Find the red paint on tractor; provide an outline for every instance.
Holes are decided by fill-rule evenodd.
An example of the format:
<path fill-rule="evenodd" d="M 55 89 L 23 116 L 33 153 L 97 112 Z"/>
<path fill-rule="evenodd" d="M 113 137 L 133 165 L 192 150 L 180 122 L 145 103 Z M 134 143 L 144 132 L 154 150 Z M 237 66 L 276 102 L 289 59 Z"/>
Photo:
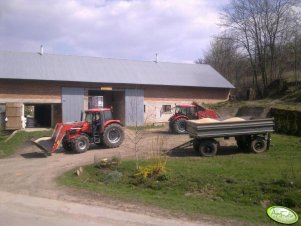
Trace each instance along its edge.
<path fill-rule="evenodd" d="M 100 144 L 104 143 L 108 147 L 112 148 L 120 146 L 124 138 L 124 134 L 120 120 L 116 120 L 112 119 L 112 115 L 111 108 L 101 108 L 99 109 L 90 109 L 85 111 L 86 116 L 85 121 L 79 122 L 61 123 L 57 123 L 52 137 L 48 140 L 44 138 L 41 138 L 33 142 L 40 148 L 50 154 L 54 153 L 59 147 L 62 144 L 65 150 L 68 151 L 72 150 L 79 153 L 84 152 L 89 149 L 89 144 Z M 47 140 L 51 143 L 46 143 Z"/>

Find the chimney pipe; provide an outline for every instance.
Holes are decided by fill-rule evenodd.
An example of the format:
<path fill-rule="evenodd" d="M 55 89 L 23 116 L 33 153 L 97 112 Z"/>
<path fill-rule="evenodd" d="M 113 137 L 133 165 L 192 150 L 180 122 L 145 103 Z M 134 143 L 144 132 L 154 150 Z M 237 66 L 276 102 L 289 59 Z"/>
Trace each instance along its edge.
<path fill-rule="evenodd" d="M 40 48 L 40 55 L 43 55 L 44 53 L 43 45 L 41 45 Z"/>

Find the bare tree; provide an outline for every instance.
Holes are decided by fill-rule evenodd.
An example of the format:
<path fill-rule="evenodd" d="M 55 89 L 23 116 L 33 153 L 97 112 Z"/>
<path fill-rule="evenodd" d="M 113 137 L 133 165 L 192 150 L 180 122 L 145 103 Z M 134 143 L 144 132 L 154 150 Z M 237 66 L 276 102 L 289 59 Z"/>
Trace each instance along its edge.
<path fill-rule="evenodd" d="M 238 92 L 242 90 L 246 90 L 246 87 L 249 87 L 249 82 L 251 73 L 248 60 L 245 55 L 241 53 L 239 47 L 235 41 L 235 40 L 230 34 L 224 33 L 219 36 L 214 38 L 210 45 L 210 49 L 205 53 L 204 59 L 200 59 L 195 63 L 205 63 L 210 65 L 237 87 L 235 91 Z"/>
<path fill-rule="evenodd" d="M 241 53 L 245 53 L 252 68 L 253 76 L 253 84 L 256 88 L 259 96 L 263 96 L 267 89 L 268 84 L 274 80 L 281 78 L 283 71 L 282 56 L 281 54 L 284 47 L 290 40 L 291 32 L 297 17 L 300 1 L 296 0 L 232 0 L 229 5 L 229 6 L 224 9 L 222 26 L 224 26 L 240 49 Z"/>

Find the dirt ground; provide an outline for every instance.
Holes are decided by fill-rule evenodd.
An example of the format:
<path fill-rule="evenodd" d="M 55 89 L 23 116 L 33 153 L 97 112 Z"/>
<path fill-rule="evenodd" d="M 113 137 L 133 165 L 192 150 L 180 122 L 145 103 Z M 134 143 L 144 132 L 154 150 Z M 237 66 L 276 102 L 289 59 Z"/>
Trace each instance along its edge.
<path fill-rule="evenodd" d="M 59 176 L 66 171 L 80 166 L 93 163 L 95 160 L 106 157 L 117 156 L 121 158 L 133 158 L 135 153 L 133 147 L 133 131 L 127 130 L 125 142 L 121 147 L 114 149 L 107 149 L 95 146 L 85 153 L 80 154 L 68 153 L 61 149 L 56 153 L 51 156 L 47 157 L 36 147 L 30 144 L 29 142 L 20 147 L 14 155 L 8 158 L 0 160 L 0 191 L 45 198 L 78 203 L 96 206 L 104 206 L 115 209 L 126 211 L 146 214 L 152 216 L 163 216 L 167 218 L 173 218 L 176 216 L 168 211 L 139 205 L 134 203 L 130 204 L 102 197 L 96 194 L 83 191 L 58 185 L 55 180 Z M 150 130 L 142 136 L 142 140 L 139 143 L 139 155 L 147 158 L 157 153 L 157 149 L 169 150 L 188 141 L 190 137 L 186 134 L 182 135 L 173 135 L 168 133 L 164 127 L 163 129 Z M 196 158 L 200 158 L 190 147 L 187 150 L 181 149 L 171 152 L 171 156 L 193 156 Z M 196 220 L 206 224 L 210 224 L 233 225 L 233 222 L 219 222 L 209 217 L 201 216 Z M 177 218 L 186 219 L 185 216 L 176 215 Z"/>

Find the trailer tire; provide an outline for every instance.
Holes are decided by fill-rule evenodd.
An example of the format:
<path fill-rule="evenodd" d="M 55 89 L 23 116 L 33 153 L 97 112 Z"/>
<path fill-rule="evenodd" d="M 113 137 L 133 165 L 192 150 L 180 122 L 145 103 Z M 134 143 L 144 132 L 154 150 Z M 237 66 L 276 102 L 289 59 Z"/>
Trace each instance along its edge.
<path fill-rule="evenodd" d="M 181 119 L 177 119 L 173 124 L 173 129 L 174 133 L 181 134 L 187 133 L 186 132 L 186 122 L 187 120 L 183 118 L 179 118 Z"/>
<path fill-rule="evenodd" d="M 216 141 L 214 140 L 206 140 L 201 142 L 200 141 L 199 148 L 199 152 L 202 156 L 207 157 L 211 157 L 216 155 L 217 151 L 217 146 L 218 146 Z"/>
<path fill-rule="evenodd" d="M 90 145 L 89 139 L 87 136 L 83 135 L 80 135 L 77 137 L 78 138 L 74 140 L 72 144 L 73 150 L 78 153 L 82 153 L 87 151 L 88 150 Z"/>
<path fill-rule="evenodd" d="M 72 143 L 69 141 L 64 137 L 62 141 L 62 145 L 65 150 L 69 152 L 73 151 Z"/>
<path fill-rule="evenodd" d="M 105 128 L 103 135 L 103 141 L 106 147 L 111 148 L 115 148 L 119 147 L 122 143 L 124 139 L 124 132 L 121 126 L 122 125 L 120 125 L 116 123 L 112 123 Z"/>
<path fill-rule="evenodd" d="M 264 138 L 260 137 L 256 137 L 251 143 L 250 148 L 251 151 L 255 153 L 260 153 L 264 152 L 267 148 L 267 142 Z"/>

